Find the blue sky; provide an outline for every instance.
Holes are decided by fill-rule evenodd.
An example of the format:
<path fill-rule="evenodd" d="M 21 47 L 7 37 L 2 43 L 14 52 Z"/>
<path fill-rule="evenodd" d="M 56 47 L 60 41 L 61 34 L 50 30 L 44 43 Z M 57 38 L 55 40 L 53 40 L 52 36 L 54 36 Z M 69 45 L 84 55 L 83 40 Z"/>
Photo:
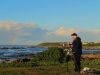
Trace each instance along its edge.
<path fill-rule="evenodd" d="M 0 0 L 0 20 L 11 20 L 21 22 L 35 22 L 41 26 L 46 25 L 50 25 L 51 27 L 52 28 L 57 27 L 61 25 L 63 25 L 67 27 L 77 27 L 82 28 L 80 27 L 85 28 L 95 28 L 93 27 L 98 26 L 100 27 L 99 23 L 100 19 L 100 0 Z"/>
<path fill-rule="evenodd" d="M 45 31 L 49 32 L 48 31 L 55 33 L 56 31 L 54 30 L 63 31 L 60 33 L 64 34 L 65 32 L 65 30 L 70 29 L 68 30 L 73 29 L 73 30 L 75 29 L 80 31 L 80 28 L 82 31 L 80 32 L 86 31 L 93 33 L 92 30 L 93 31 L 98 32 L 99 34 L 100 22 L 100 0 L 0 0 L 0 21 L 2 22 L 7 21 L 11 21 L 11 23 L 12 24 L 13 24 L 12 22 L 23 23 L 32 23 L 36 24 L 38 29 L 43 30 L 43 32 Z M 29 40 L 31 41 L 29 37 L 25 37 L 25 39 Z M 59 40 L 62 39 L 64 39 L 64 37 L 60 36 Z M 4 27 L 3 28 L 1 24 L 1 29 L 5 28 Z M 35 32 L 34 36 L 38 33 L 36 32 Z M 43 41 L 43 39 L 42 39 L 38 41 Z M 3 40 L 2 42 L 5 44 L 6 44 Z M 26 28 L 27 32 L 30 32 L 27 30 Z M 7 44 L 11 44 L 13 43 L 9 43 Z M 93 34 L 93 35 L 91 34 L 93 36 L 95 35 Z M 37 41 L 39 39 L 38 37 Z M 5 23 L 4 25 L 6 26 Z M 4 30 L 3 33 L 5 32 Z M 94 40 L 96 39 L 95 37 Z M 51 40 L 53 39 L 48 39 Z M 44 34 L 43 36 L 45 36 Z M 56 35 L 55 37 L 57 37 Z M 19 39 L 21 39 L 20 37 Z M 56 41 L 58 41 L 57 39 Z"/>

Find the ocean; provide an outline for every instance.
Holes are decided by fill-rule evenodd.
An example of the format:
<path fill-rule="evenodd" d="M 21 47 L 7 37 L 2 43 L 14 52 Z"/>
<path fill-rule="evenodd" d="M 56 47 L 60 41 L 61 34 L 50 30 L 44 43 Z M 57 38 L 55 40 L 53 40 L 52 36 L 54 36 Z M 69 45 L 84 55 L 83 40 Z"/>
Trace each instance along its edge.
<path fill-rule="evenodd" d="M 5 60 L 9 60 L 14 59 L 12 60 L 17 59 L 24 58 L 28 55 L 35 54 L 39 52 L 42 52 L 49 49 L 41 47 L 32 47 L 21 45 L 1 45 L 0 48 L 0 61 Z M 100 53 L 100 50 L 82 50 L 83 54 L 92 53 Z"/>

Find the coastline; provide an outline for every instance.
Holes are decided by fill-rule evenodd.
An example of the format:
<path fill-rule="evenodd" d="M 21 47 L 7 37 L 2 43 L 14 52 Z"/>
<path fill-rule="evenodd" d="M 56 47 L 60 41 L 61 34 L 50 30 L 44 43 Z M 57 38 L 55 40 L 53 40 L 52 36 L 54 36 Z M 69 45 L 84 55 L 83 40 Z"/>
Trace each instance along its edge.
<path fill-rule="evenodd" d="M 82 59 L 100 59 L 100 53 L 96 54 L 82 54 Z"/>

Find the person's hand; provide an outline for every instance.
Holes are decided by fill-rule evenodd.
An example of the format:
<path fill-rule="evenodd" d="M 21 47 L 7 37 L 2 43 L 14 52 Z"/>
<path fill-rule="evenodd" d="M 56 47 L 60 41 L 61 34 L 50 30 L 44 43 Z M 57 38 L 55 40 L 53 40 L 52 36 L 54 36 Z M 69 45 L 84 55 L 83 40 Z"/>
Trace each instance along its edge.
<path fill-rule="evenodd" d="M 72 42 L 68 42 L 69 47 L 73 47 Z"/>
<path fill-rule="evenodd" d="M 72 45 L 72 42 L 69 42 L 66 44 L 71 45 Z"/>

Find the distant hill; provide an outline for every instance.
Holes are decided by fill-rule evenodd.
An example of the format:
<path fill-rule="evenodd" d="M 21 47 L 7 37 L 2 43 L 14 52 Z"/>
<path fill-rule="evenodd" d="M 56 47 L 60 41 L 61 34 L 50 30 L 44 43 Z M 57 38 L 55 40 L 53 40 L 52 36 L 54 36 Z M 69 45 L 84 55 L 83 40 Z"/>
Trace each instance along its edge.
<path fill-rule="evenodd" d="M 93 50 L 99 49 L 100 51 L 100 43 L 89 42 L 85 42 L 85 44 L 83 41 L 83 49 L 92 50 Z M 65 42 L 44 42 L 46 43 L 42 43 L 37 46 L 41 47 L 62 47 L 63 43 L 67 43 Z"/>
<path fill-rule="evenodd" d="M 46 47 L 61 47 L 63 43 L 64 42 L 45 42 L 47 43 L 42 43 L 37 46 Z"/>

